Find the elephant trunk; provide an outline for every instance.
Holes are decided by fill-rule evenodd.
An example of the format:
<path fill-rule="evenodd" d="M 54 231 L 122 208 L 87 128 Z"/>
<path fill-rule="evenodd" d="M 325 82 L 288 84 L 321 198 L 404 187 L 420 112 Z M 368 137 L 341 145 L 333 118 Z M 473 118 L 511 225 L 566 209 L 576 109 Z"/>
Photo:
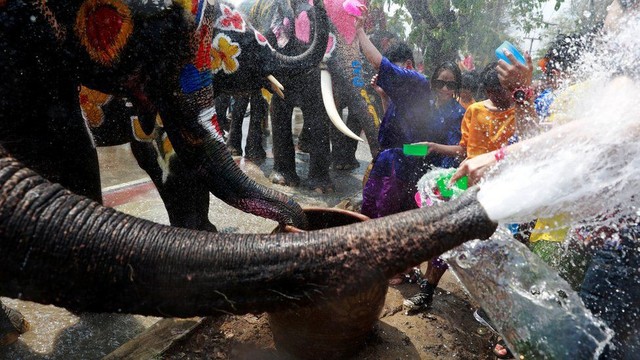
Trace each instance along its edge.
<path fill-rule="evenodd" d="M 301 70 L 307 70 L 318 65 L 322 60 L 325 54 L 329 37 L 329 21 L 324 6 L 323 1 L 317 1 L 313 9 L 315 16 L 315 27 L 313 39 L 310 46 L 302 53 L 298 55 L 284 55 L 274 50 L 274 54 L 278 68 L 273 72 L 277 75 L 282 74 L 290 77 L 292 71 L 297 73 Z"/>
<path fill-rule="evenodd" d="M 354 225 L 304 233 L 268 235 L 244 234 L 217 234 L 164 226 L 124 214 L 67 191 L 59 185 L 50 183 L 1 150 L 0 159 L 0 295 L 62 306 L 77 311 L 138 313 L 146 315 L 186 317 L 224 312 L 238 313 L 272 311 L 301 305 L 329 297 L 351 294 L 379 280 L 381 276 L 389 277 L 406 268 L 431 258 L 470 239 L 490 237 L 496 227 L 476 199 L 476 191 L 471 190 L 463 196 L 442 206 L 416 210 Z"/>

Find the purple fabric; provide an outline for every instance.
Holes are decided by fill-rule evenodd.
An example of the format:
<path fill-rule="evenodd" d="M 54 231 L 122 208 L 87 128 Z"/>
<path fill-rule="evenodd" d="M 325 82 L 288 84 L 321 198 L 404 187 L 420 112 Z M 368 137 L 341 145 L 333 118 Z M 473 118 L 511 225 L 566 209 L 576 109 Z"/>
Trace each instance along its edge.
<path fill-rule="evenodd" d="M 363 190 L 363 200 L 361 213 L 371 218 L 377 218 L 416 208 L 418 208 L 413 199 L 416 188 L 415 182 L 411 183 L 404 181 L 397 176 L 393 170 L 389 176 L 380 175 L 372 171 L 366 184 Z"/>
<path fill-rule="evenodd" d="M 431 259 L 430 263 L 435 269 L 442 270 L 446 270 L 449 268 L 447 264 L 440 258 L 438 257 Z"/>
<path fill-rule="evenodd" d="M 402 150 L 402 145 L 426 140 L 442 144 L 454 145 L 459 143 L 461 136 L 460 128 L 464 110 L 454 99 L 437 109 L 434 105 L 429 80 L 418 72 L 401 68 L 383 57 L 378 76 L 378 83 L 392 100 L 380 126 L 379 139 L 383 150 L 376 158 L 367 183 L 364 187 L 362 213 L 372 218 L 388 215 L 407 210 L 416 208 L 414 197 L 417 182 L 432 166 L 443 167 L 454 167 L 458 165 L 456 159 L 435 154 L 430 154 L 425 157 L 405 156 Z"/>

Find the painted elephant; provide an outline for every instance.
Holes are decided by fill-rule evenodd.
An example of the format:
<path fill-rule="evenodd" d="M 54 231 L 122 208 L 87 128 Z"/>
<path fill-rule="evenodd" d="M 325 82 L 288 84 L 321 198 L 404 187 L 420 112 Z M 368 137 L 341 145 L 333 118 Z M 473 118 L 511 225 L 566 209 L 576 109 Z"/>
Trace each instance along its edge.
<path fill-rule="evenodd" d="M 51 180 L 59 182 L 75 192 L 101 200 L 96 153 L 78 107 L 78 84 L 82 83 L 101 92 L 129 98 L 143 114 L 161 114 L 165 130 L 182 161 L 195 171 L 211 193 L 234 207 L 284 223 L 292 223 L 304 226 L 305 218 L 299 206 L 281 194 L 252 182 L 236 165 L 226 150 L 214 112 L 214 98 L 217 93 L 251 91 L 268 85 L 266 78 L 276 75 L 302 72 L 318 63 L 324 54 L 324 45 L 295 56 L 285 56 L 273 50 L 264 36 L 257 32 L 229 5 L 210 1 L 176 2 L 170 4 L 108 0 L 88 0 L 71 2 L 48 2 L 39 6 L 17 2 L 5 3 L 2 10 L 4 52 L 16 54 L 2 59 L 2 69 L 12 82 L 2 87 L 3 113 L 15 121 L 2 125 L 0 140 L 10 152 Z M 323 45 L 327 37 L 324 12 L 321 11 L 318 33 L 314 41 Z M 141 125 L 148 132 L 154 128 L 155 116 L 146 116 Z M 47 100 L 28 105 L 22 100 L 41 97 L 42 93 L 48 94 Z M 38 60 L 51 56 L 46 62 Z"/>
<path fill-rule="evenodd" d="M 355 35 L 354 19 L 342 11 L 342 0 L 325 0 L 324 4 L 332 21 L 330 25 L 331 30 L 323 70 L 315 69 L 302 76 L 280 78 L 286 90 L 284 99 L 274 98 L 271 104 L 271 114 L 274 160 L 274 170 L 270 177 L 276 183 L 293 186 L 301 183 L 295 168 L 295 152 L 292 138 L 291 121 L 293 107 L 300 107 L 304 117 L 303 135 L 312 141 L 306 148 L 310 155 L 308 178 L 306 183 L 308 187 L 324 191 L 333 189 L 333 184 L 328 172 L 331 161 L 329 119 L 345 132 L 339 109 L 348 108 L 350 121 L 354 130 L 364 129 L 373 156 L 378 152 L 377 130 L 380 110 L 376 108 L 376 98 L 368 87 L 367 65 L 360 53 L 358 45 L 354 43 Z M 308 1 L 298 0 L 289 1 L 279 0 L 253 0 L 244 2 L 239 6 L 251 23 L 284 53 L 297 53 L 307 48 L 311 39 L 315 8 Z M 346 160 L 345 163 L 353 162 L 356 158 Z M 337 159 L 346 158 L 340 154 Z M 321 87 L 321 77 L 325 86 Z M 351 138 L 358 138 L 353 133 Z"/>
<path fill-rule="evenodd" d="M 184 164 L 176 154 L 159 117 L 156 113 L 148 114 L 141 113 L 137 107 L 127 99 L 109 95 L 82 86 L 80 92 L 80 102 L 82 114 L 91 129 L 96 146 L 111 146 L 129 143 L 133 154 L 138 164 L 151 178 L 166 208 L 171 225 L 195 230 L 218 231 L 209 219 L 209 191 L 193 170 Z"/>

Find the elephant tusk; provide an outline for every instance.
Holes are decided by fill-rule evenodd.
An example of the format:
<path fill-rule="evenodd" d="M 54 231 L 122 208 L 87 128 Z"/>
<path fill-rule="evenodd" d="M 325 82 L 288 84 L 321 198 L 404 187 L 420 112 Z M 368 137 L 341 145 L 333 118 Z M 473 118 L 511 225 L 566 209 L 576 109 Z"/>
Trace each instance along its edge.
<path fill-rule="evenodd" d="M 326 112 L 334 125 L 340 132 L 353 139 L 363 142 L 364 140 L 350 130 L 343 121 L 336 107 L 333 95 L 332 82 L 330 73 L 326 70 L 321 70 L 321 88 L 323 101 Z"/>
<path fill-rule="evenodd" d="M 271 87 L 274 93 L 275 92 L 280 98 L 284 99 L 285 97 L 283 92 L 284 88 L 284 86 L 272 75 L 268 75 L 267 78 L 271 84 Z"/>
<path fill-rule="evenodd" d="M 268 75 L 267 78 L 274 86 L 281 90 L 284 90 L 284 86 L 272 75 Z"/>

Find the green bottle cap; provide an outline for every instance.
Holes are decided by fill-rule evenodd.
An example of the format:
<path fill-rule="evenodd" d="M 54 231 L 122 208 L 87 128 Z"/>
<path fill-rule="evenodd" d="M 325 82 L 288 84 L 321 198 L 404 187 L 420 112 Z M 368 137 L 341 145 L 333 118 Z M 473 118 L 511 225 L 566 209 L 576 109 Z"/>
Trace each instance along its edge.
<path fill-rule="evenodd" d="M 428 146 L 423 144 L 404 144 L 403 147 L 403 151 L 404 155 L 413 156 L 426 156 L 428 152 Z"/>

